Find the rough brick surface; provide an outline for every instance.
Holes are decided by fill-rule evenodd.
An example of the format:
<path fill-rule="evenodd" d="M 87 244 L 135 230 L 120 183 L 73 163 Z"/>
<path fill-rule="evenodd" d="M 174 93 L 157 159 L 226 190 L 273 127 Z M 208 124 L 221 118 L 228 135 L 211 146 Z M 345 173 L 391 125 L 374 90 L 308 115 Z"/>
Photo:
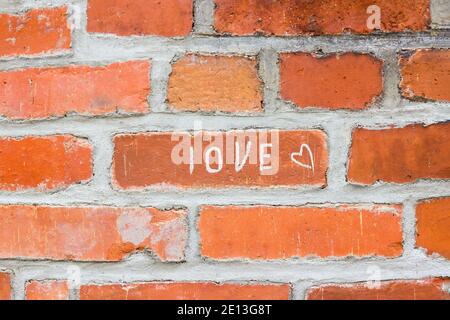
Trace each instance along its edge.
<path fill-rule="evenodd" d="M 401 206 L 391 206 L 377 205 L 370 207 L 359 207 L 349 206 L 316 208 L 310 207 L 218 207 L 205 206 L 201 209 L 198 227 L 201 239 L 201 252 L 204 257 L 220 260 L 225 259 L 239 259 L 243 258 L 268 260 L 310 256 L 323 257 L 365 256 L 376 255 L 390 257 L 402 255 Z"/>
<path fill-rule="evenodd" d="M 438 254 L 450 260 L 450 198 L 438 198 L 436 199 L 426 200 L 419 203 L 416 208 L 417 229 L 416 242 L 417 247 L 425 248 L 429 254 Z"/>
<path fill-rule="evenodd" d="M 11 300 L 12 298 L 11 276 L 10 273 L 4 272 L 0 272 L 0 300 Z"/>
<path fill-rule="evenodd" d="M 18 258 L 86 261 L 119 261 L 135 251 L 150 250 L 161 261 L 179 261 L 184 259 L 184 251 L 187 234 L 185 222 L 185 212 L 177 210 L 163 211 L 151 208 L 78 207 L 9 206 L 1 206 L 0 211 L 0 258 Z"/>
<path fill-rule="evenodd" d="M 332 55 L 321 57 L 307 53 L 281 54 L 280 62 L 281 84 L 281 97 L 286 100 L 292 101 L 301 108 L 310 107 L 320 107 L 332 109 L 346 109 L 359 110 L 369 107 L 381 94 L 383 90 L 382 67 L 381 61 L 369 55 L 350 53 Z"/>
<path fill-rule="evenodd" d="M 218 188 L 238 186 L 250 187 L 308 185 L 322 186 L 326 184 L 326 174 L 328 159 L 325 134 L 317 129 L 308 131 L 279 131 L 279 144 L 271 139 L 270 131 L 267 135 L 257 131 L 256 139 L 246 140 L 245 132 L 203 132 L 203 139 L 198 133 L 196 139 L 188 133 L 154 133 L 116 136 L 114 140 L 115 148 L 112 172 L 115 186 L 124 189 L 140 189 L 150 186 L 172 186 L 198 188 L 205 187 L 213 187 Z M 279 166 L 272 164 L 272 170 L 261 170 L 261 142 L 264 136 L 268 138 L 266 142 L 273 142 L 274 147 L 267 149 L 275 155 L 278 149 L 279 156 Z M 210 137 L 221 152 L 222 166 L 218 165 L 220 160 L 214 158 L 214 153 L 209 157 L 205 156 L 211 145 L 207 141 Z M 190 167 L 189 146 L 196 147 L 198 151 L 203 144 L 203 149 L 199 152 L 200 158 L 191 171 Z M 240 153 L 239 162 L 234 161 L 227 165 L 227 150 L 236 151 L 235 144 L 240 143 Z M 184 163 L 177 164 L 173 159 L 180 154 L 188 161 Z M 219 172 L 208 172 L 205 159 L 210 159 L 210 167 L 215 170 L 222 168 Z M 249 150 L 249 154 L 253 154 L 245 159 L 244 150 Z M 310 147 L 311 154 L 309 154 L 306 147 L 300 148 L 306 144 Z M 271 159 L 265 159 L 264 163 L 268 165 Z M 245 164 L 236 169 L 236 163 Z M 274 155 L 271 160 L 275 161 L 278 157 Z M 256 163 L 251 164 L 254 155 Z M 253 142 L 250 149 L 248 141 Z M 195 155 L 195 150 L 191 153 Z M 198 145 L 196 141 L 200 140 Z"/>
<path fill-rule="evenodd" d="M 89 0 L 88 5 L 87 16 L 88 22 L 87 26 L 88 32 L 107 33 L 117 34 L 121 36 L 140 35 L 154 35 L 170 37 L 181 36 L 186 36 L 191 32 L 193 15 L 193 0 L 166 0 L 162 1 L 158 0 Z"/>
<path fill-rule="evenodd" d="M 414 182 L 420 179 L 450 179 L 450 141 L 448 137 L 450 122 L 427 126 L 419 125 L 413 125 L 401 128 L 374 130 L 359 128 L 353 131 L 351 151 L 349 162 L 348 177 L 349 182 L 370 185 L 378 181 L 394 183 L 403 183 Z"/>
<path fill-rule="evenodd" d="M 225 284 L 194 282 L 189 283 L 163 282 L 158 283 L 140 283 L 123 285 L 119 284 L 105 285 L 83 285 L 80 289 L 80 299 L 85 300 L 285 300 L 289 299 L 290 293 L 290 285 L 282 284 Z"/>
<path fill-rule="evenodd" d="M 245 112 L 251 111 L 255 112 L 262 111 L 262 85 L 257 72 L 257 63 L 255 58 L 220 56 L 209 56 L 189 55 L 174 63 L 172 67 L 172 73 L 169 80 L 168 97 L 168 102 L 177 109 L 187 111 L 195 111 L 199 110 L 206 111 Z"/>
<path fill-rule="evenodd" d="M 401 85 L 402 95 L 409 99 L 420 99 L 450 102 L 450 50 L 440 49 L 442 50 L 419 50 L 410 54 L 410 56 L 401 57 L 400 61 L 402 77 Z"/>
<path fill-rule="evenodd" d="M 0 13 L 0 57 L 10 57 L 22 55 L 35 55 L 47 53 L 55 53 L 68 50 L 71 46 L 71 32 L 67 20 L 67 7 L 60 7 L 58 8 L 48 8 L 31 10 L 19 15 L 15 15 L 4 13 Z"/>
<path fill-rule="evenodd" d="M 215 19 L 215 30 L 221 33 L 230 33 L 234 35 L 248 35 L 260 33 L 267 35 L 278 35 L 282 36 L 305 35 L 341 34 L 349 31 L 353 33 L 369 33 L 375 30 L 368 27 L 368 21 L 372 14 L 367 14 L 367 7 L 376 4 L 381 10 L 381 22 L 380 29 L 384 32 L 397 32 L 411 30 L 417 31 L 426 30 L 430 23 L 430 17 L 429 0 L 379 0 L 375 2 L 371 0 L 325 0 L 319 1 L 299 0 L 266 1 L 256 0 L 214 0 L 216 4 Z"/>
<path fill-rule="evenodd" d="M 92 147 L 89 142 L 85 139 L 67 135 L 56 135 L 54 136 L 42 136 L 20 137 L 14 138 L 6 137 L 0 138 L 0 190 L 13 191 L 17 191 L 29 189 L 34 189 L 40 191 L 51 190 L 63 188 L 71 185 L 88 181 L 92 176 Z"/>
<path fill-rule="evenodd" d="M 150 85 L 149 76 L 150 64 L 145 61 L 133 61 L 97 67 L 89 66 L 72 66 L 53 68 L 41 68 L 7 71 L 0 72 L 0 114 L 6 117 L 14 119 L 34 119 L 63 116 L 70 113 L 76 113 L 84 115 L 101 115 L 118 112 L 129 113 L 143 113 L 148 112 L 148 105 L 147 100 L 150 93 Z"/>
<path fill-rule="evenodd" d="M 51 280 L 49 281 L 32 281 L 26 284 L 26 300 L 69 300 L 69 286 L 67 281 L 62 281 Z"/>
<path fill-rule="evenodd" d="M 447 291 L 446 287 L 450 281 L 442 279 L 431 279 L 429 280 L 407 281 L 391 281 L 381 282 L 378 287 L 374 287 L 373 283 L 371 288 L 368 284 L 354 284 L 332 285 L 326 285 L 319 287 L 310 289 L 307 295 L 307 299 L 312 300 L 450 300 L 450 295 Z"/>

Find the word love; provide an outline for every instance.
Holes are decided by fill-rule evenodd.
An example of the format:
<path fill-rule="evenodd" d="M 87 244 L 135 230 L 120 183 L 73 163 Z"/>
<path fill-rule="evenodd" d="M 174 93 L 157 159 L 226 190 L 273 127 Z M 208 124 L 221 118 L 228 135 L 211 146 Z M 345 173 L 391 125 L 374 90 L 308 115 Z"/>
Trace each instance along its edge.
<path fill-rule="evenodd" d="M 189 165 L 190 175 L 194 172 L 195 165 L 200 165 L 204 164 L 207 172 L 213 174 L 220 173 L 223 169 L 225 164 L 234 165 L 235 172 L 241 172 L 244 167 L 247 163 L 251 165 L 259 165 L 260 175 L 273 175 L 279 172 L 279 133 L 275 130 L 270 131 L 264 130 L 257 132 L 254 130 L 246 131 L 234 131 L 226 133 L 216 132 L 199 132 L 192 135 L 186 132 L 173 134 L 172 140 L 179 143 L 172 149 L 172 160 L 176 165 L 185 164 Z"/>
<path fill-rule="evenodd" d="M 295 186 L 304 185 L 325 186 L 328 163 L 327 143 L 326 134 L 319 130 L 236 130 L 224 132 L 212 132 L 199 130 L 191 132 L 157 132 L 115 136 L 115 160 L 113 164 L 113 180 L 117 187 L 128 189 L 144 188 L 150 186 L 169 186 L 202 188 L 209 187 L 254 186 Z"/>

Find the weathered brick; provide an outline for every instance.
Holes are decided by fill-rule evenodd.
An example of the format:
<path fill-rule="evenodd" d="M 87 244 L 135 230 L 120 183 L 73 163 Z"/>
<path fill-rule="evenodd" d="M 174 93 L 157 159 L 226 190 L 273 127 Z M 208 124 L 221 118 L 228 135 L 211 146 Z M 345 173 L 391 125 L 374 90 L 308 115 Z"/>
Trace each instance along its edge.
<path fill-rule="evenodd" d="M 401 85 L 402 95 L 409 99 L 420 99 L 450 102 L 450 50 L 446 49 L 433 49 L 431 50 L 419 50 L 409 54 L 400 58 L 400 62 L 402 77 Z"/>
<path fill-rule="evenodd" d="M 206 206 L 201 208 L 198 226 L 200 235 L 201 251 L 202 256 L 216 260 L 233 259 L 246 259 L 266 260 L 313 256 L 322 258 L 354 256 L 359 257 L 372 255 L 390 257 L 396 257 L 402 254 L 402 248 L 401 205 L 386 205 L 358 206 L 344 205 L 336 207 L 329 206 L 323 207 L 272 207 L 262 206 L 244 207 L 228 206 L 222 207 Z"/>
<path fill-rule="evenodd" d="M 258 76 L 256 59 L 244 57 L 187 55 L 174 63 L 169 81 L 168 98 L 168 103 L 176 109 L 186 111 L 213 111 L 236 112 L 258 112 L 262 111 L 262 84 Z"/>
<path fill-rule="evenodd" d="M 348 32 L 363 34 L 371 33 L 376 30 L 368 22 L 372 21 L 372 13 L 368 13 L 368 8 L 372 5 L 377 5 L 380 9 L 381 16 L 380 30 L 384 32 L 421 31 L 428 29 L 430 22 L 430 5 L 429 0 L 379 0 L 375 1 L 369 0 L 324 0 L 318 1 L 300 0 L 267 1 L 255 0 L 214 0 L 216 6 L 214 27 L 218 33 L 229 33 L 235 35 L 250 35 L 257 34 L 286 36 L 303 35 L 342 34 Z"/>
<path fill-rule="evenodd" d="M 367 284 L 352 284 L 330 285 L 326 285 L 310 289 L 307 295 L 307 299 L 312 300 L 450 300 L 450 295 L 445 287 L 450 283 L 445 279 L 430 279 L 428 280 L 400 281 L 387 281 L 381 282 L 379 287 L 371 287 Z"/>
<path fill-rule="evenodd" d="M 92 147 L 88 141 L 84 139 L 68 135 L 57 135 L 53 136 L 6 137 L 0 138 L 0 190 L 13 191 L 18 191 L 28 189 L 34 189 L 39 191 L 52 190 L 66 187 L 71 185 L 88 181 L 92 176 Z"/>
<path fill-rule="evenodd" d="M 60 117 L 72 113 L 93 116 L 119 112 L 126 113 L 145 113 L 149 111 L 147 100 L 150 93 L 150 81 L 149 76 L 150 64 L 146 61 L 132 61 L 102 66 L 73 66 L 46 68 L 36 68 L 7 71 L 0 71 L 0 114 L 11 119 L 35 119 L 51 117 Z"/>
<path fill-rule="evenodd" d="M 184 251 L 187 235 L 187 231 L 185 223 L 185 212 L 180 210 L 162 211 L 151 208 L 80 207 L 55 207 L 13 205 L 0 207 L 0 258 L 7 259 L 36 259 L 90 261 L 118 261 L 136 251 L 150 250 L 159 259 L 163 261 L 179 261 L 184 259 Z"/>
<path fill-rule="evenodd" d="M 193 0 L 88 0 L 87 18 L 88 22 L 87 27 L 88 32 L 105 33 L 117 34 L 121 36 L 140 35 L 154 35 L 171 37 L 186 36 L 191 32 L 193 23 Z"/>
<path fill-rule="evenodd" d="M 348 109 L 357 110 L 364 109 L 372 105 L 383 92 L 382 62 L 371 55 L 352 53 L 336 54 L 320 57 L 307 53 L 287 53 L 281 55 L 280 71 L 281 77 L 281 97 L 286 100 L 292 101 L 301 108 L 312 107 L 335 109 Z"/>
<path fill-rule="evenodd" d="M 11 300 L 12 298 L 11 276 L 11 274 L 7 272 L 0 272 L 0 300 Z"/>
<path fill-rule="evenodd" d="M 83 285 L 80 289 L 80 299 L 83 300 L 285 300 L 289 299 L 290 293 L 290 287 L 286 284 L 235 284 L 227 283 L 221 284 L 209 282 L 157 282 L 153 283 L 115 284 L 101 285 Z"/>
<path fill-rule="evenodd" d="M 402 183 L 414 182 L 420 179 L 450 179 L 450 142 L 448 135 L 450 128 L 450 122 L 427 126 L 419 125 L 412 125 L 402 128 L 394 128 L 375 130 L 359 128 L 353 131 L 352 143 L 348 168 L 348 182 L 369 185 L 377 182 Z"/>
<path fill-rule="evenodd" d="M 67 281 L 48 280 L 50 281 L 31 281 L 27 283 L 26 288 L 26 300 L 69 300 L 69 285 Z"/>
<path fill-rule="evenodd" d="M 450 198 L 436 198 L 422 201 L 417 205 L 416 210 L 417 227 L 416 244 L 417 247 L 425 248 L 429 254 L 438 254 L 450 260 Z"/>
<path fill-rule="evenodd" d="M 20 15 L 15 15 L 4 13 L 0 13 L 0 57 L 10 57 L 22 55 L 34 55 L 67 51 L 71 48 L 71 31 L 68 25 L 67 18 L 67 7 L 58 7 L 56 8 L 34 9 Z"/>

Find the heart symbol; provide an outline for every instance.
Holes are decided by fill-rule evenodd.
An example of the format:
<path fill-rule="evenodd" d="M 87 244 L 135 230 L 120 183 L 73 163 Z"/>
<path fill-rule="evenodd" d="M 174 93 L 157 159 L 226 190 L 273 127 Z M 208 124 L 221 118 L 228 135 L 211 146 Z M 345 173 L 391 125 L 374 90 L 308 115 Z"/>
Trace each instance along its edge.
<path fill-rule="evenodd" d="M 314 175 L 314 159 L 312 151 L 309 145 L 305 144 L 301 144 L 300 151 L 296 153 L 295 152 L 291 154 L 291 160 L 298 165 L 304 168 L 312 170 L 312 171 Z M 304 151 L 305 149 L 308 153 L 310 158 L 310 164 L 306 164 L 297 159 L 297 156 L 300 160 L 303 156 Z"/>

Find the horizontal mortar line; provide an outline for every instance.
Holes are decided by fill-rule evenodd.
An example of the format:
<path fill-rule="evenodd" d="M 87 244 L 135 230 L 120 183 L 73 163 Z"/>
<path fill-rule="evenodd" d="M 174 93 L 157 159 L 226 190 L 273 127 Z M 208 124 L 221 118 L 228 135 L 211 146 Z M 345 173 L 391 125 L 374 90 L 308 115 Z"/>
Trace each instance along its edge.
<path fill-rule="evenodd" d="M 16 260 L 0 261 L 0 269 L 15 271 L 17 267 L 22 278 L 36 279 L 57 278 L 65 278 L 69 267 L 76 266 L 80 268 L 82 283 L 99 282 L 136 282 L 162 280 L 183 281 L 228 281 L 239 280 L 246 281 L 250 280 L 294 282 L 308 279 L 326 281 L 365 281 L 369 275 L 368 268 L 375 266 L 379 268 L 381 280 L 405 279 L 418 279 L 430 277 L 450 277 L 450 262 L 442 260 L 433 260 L 427 257 L 416 256 L 391 260 L 381 259 L 350 259 L 346 261 L 333 261 L 327 260 L 303 262 L 253 262 L 249 263 L 241 262 L 223 262 L 209 263 L 205 262 L 172 264 L 168 263 L 153 263 L 140 255 L 132 258 L 128 261 L 111 263 L 39 261 L 20 261 Z"/>
<path fill-rule="evenodd" d="M 406 106 L 400 109 L 374 109 L 357 112 L 345 111 L 312 110 L 261 114 L 262 115 L 245 115 L 190 113 L 152 113 L 145 115 L 101 117 L 90 117 L 74 116 L 34 121 L 14 121 L 6 120 L 0 121 L 0 135 L 28 135 L 37 132 L 69 132 L 91 134 L 95 136 L 99 131 L 120 132 L 149 131 L 192 130 L 195 123 L 202 123 L 204 130 L 216 130 L 262 128 L 273 128 L 283 129 L 323 127 L 330 122 L 366 126 L 388 126 L 392 124 L 406 125 L 416 123 L 423 123 L 427 124 L 450 121 L 450 104 L 426 104 Z"/>
<path fill-rule="evenodd" d="M 450 196 L 450 181 L 437 182 L 427 181 L 418 183 L 402 185 L 384 185 L 361 187 L 347 185 L 338 189 L 306 189 L 268 188 L 254 189 L 242 187 L 231 189 L 214 189 L 210 188 L 198 190 L 193 189 L 125 192 L 103 191 L 87 186 L 70 188 L 56 193 L 12 192 L 0 192 L 0 204 L 37 204 L 60 205 L 105 205 L 120 206 L 124 205 L 185 206 L 196 206 L 204 204 L 215 204 L 220 205 L 235 204 L 289 205 L 298 205 L 326 203 L 336 204 L 345 203 L 401 203 L 408 199 L 424 199 Z"/>

